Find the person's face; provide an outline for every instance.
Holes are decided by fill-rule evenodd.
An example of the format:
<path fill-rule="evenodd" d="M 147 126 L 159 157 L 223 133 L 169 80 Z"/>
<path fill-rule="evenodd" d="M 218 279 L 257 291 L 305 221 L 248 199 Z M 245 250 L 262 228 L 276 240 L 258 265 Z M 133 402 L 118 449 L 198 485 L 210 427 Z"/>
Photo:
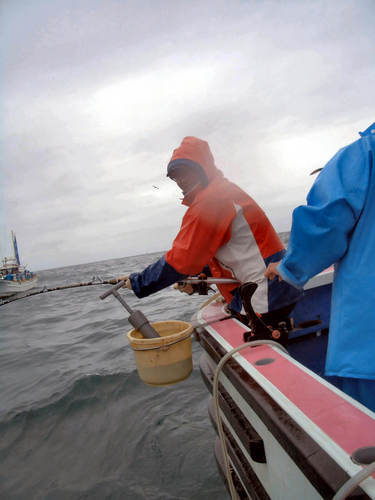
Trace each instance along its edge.
<path fill-rule="evenodd" d="M 169 177 L 174 181 L 175 181 L 184 194 L 188 193 L 197 185 L 201 182 L 201 178 L 199 173 L 195 169 L 187 167 L 182 167 L 178 169 Z"/>

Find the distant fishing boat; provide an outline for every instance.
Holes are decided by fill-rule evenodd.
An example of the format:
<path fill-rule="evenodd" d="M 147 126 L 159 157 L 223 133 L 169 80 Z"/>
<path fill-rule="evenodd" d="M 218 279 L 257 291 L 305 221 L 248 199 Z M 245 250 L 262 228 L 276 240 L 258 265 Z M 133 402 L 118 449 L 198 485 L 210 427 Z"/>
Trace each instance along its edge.
<path fill-rule="evenodd" d="M 21 264 L 19 256 L 17 242 L 15 233 L 11 231 L 12 237 L 13 257 L 3 257 L 2 264 L 0 270 L 0 298 L 8 297 L 17 293 L 26 291 L 32 288 L 36 285 L 38 278 L 36 274 L 26 269 L 26 267 Z"/>

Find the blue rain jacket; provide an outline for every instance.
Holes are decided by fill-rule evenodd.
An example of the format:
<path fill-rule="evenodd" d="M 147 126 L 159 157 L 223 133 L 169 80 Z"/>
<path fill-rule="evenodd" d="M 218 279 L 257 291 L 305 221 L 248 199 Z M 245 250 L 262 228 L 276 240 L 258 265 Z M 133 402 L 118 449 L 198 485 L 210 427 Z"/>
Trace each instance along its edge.
<path fill-rule="evenodd" d="M 330 329 L 326 365 L 326 375 L 375 380 L 375 167 L 374 163 L 375 151 L 375 123 L 362 133 L 360 139 L 339 151 L 327 164 L 318 176 L 307 197 L 307 205 L 297 207 L 294 211 L 289 245 L 286 254 L 278 268 L 284 280 L 301 288 L 313 276 L 334 263 L 335 267 L 332 298 Z"/>

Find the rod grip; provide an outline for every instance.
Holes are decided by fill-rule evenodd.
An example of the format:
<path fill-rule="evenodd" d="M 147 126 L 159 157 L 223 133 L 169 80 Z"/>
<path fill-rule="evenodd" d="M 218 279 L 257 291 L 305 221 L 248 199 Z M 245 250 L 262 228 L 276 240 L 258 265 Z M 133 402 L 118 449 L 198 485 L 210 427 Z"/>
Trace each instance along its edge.
<path fill-rule="evenodd" d="M 125 281 L 123 280 L 122 280 L 116 284 L 116 285 L 105 292 L 101 295 L 100 294 L 100 299 L 103 300 L 114 292 L 121 288 L 125 283 Z"/>

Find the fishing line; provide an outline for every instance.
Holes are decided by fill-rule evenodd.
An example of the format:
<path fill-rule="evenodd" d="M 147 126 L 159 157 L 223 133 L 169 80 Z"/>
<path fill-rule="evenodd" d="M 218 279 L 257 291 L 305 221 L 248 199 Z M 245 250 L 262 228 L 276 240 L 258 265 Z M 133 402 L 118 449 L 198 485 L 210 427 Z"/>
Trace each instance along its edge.
<path fill-rule="evenodd" d="M 112 284 L 117 283 L 117 280 L 104 280 L 99 277 L 93 277 L 91 281 L 87 282 L 75 283 L 67 285 L 63 285 L 54 287 L 49 287 L 45 286 L 39 290 L 35 290 L 31 292 L 7 299 L 0 299 L 0 306 L 25 298 L 36 295 L 45 293 L 67 289 L 80 287 L 93 286 L 107 284 Z"/>

